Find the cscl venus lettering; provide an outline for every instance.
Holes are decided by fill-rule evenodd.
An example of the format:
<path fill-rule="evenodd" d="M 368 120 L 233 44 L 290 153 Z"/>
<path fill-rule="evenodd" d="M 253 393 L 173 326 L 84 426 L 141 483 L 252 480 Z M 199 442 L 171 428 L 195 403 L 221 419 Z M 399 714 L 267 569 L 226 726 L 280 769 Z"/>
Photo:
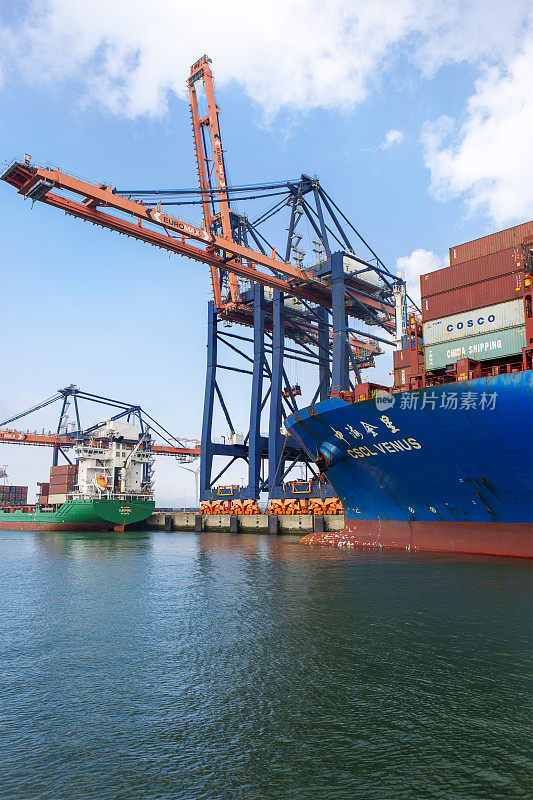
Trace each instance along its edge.
<path fill-rule="evenodd" d="M 411 437 L 404 439 L 377 443 L 373 442 L 373 446 L 382 454 L 401 452 L 409 451 L 413 449 L 418 450 L 422 447 L 418 441 Z M 375 451 L 368 447 L 361 447 L 352 449 L 347 451 L 350 456 L 355 459 L 378 455 Z"/>

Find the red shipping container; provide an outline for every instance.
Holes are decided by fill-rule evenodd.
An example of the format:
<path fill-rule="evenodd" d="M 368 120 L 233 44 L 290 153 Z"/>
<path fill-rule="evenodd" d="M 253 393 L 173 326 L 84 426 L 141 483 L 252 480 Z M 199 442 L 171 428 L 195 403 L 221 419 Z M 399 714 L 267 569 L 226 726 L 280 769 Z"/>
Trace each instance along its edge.
<path fill-rule="evenodd" d="M 456 246 L 450 248 L 450 265 L 458 264 L 478 258 L 519 245 L 522 245 L 529 237 L 533 236 L 533 220 L 520 225 Z"/>
<path fill-rule="evenodd" d="M 524 264 L 524 255 L 522 247 L 513 247 L 505 250 L 448 267 L 420 276 L 421 297 L 424 298 L 442 292 L 448 291 L 520 270 Z"/>
<path fill-rule="evenodd" d="M 50 476 L 54 475 L 56 476 L 69 474 L 76 471 L 77 467 L 76 465 L 63 465 L 59 466 L 51 467 L 50 472 Z"/>
<path fill-rule="evenodd" d="M 397 350 L 393 351 L 393 367 L 396 368 L 407 366 L 410 364 L 411 358 L 411 351 L 406 349 L 402 350 Z"/>
<path fill-rule="evenodd" d="M 472 310 L 522 297 L 523 273 L 517 272 L 456 289 L 423 298 L 422 303 L 422 317 L 424 322 Z"/>
<path fill-rule="evenodd" d="M 411 368 L 408 366 L 404 367 L 399 367 L 394 369 L 394 387 L 404 386 L 408 384 L 411 376 Z"/>

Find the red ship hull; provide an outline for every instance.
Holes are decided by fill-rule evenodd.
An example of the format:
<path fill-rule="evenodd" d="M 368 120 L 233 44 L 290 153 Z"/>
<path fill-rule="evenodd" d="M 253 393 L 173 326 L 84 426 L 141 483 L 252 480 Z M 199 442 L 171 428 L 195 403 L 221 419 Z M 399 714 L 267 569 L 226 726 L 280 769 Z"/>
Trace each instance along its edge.
<path fill-rule="evenodd" d="M 84 530 L 91 531 L 107 531 L 115 529 L 124 530 L 124 526 L 118 526 L 90 523 L 85 524 L 83 523 L 47 523 L 24 521 L 10 521 L 8 522 L 0 521 L 0 530 L 49 531 L 80 531 Z"/>
<path fill-rule="evenodd" d="M 342 547 L 367 547 L 413 551 L 436 551 L 456 553 L 529 558 L 533 558 L 533 523 L 483 523 L 473 522 L 419 521 L 352 520 L 346 519 L 344 531 L 309 534 L 300 541 L 304 544 L 315 545 L 332 545 Z"/>

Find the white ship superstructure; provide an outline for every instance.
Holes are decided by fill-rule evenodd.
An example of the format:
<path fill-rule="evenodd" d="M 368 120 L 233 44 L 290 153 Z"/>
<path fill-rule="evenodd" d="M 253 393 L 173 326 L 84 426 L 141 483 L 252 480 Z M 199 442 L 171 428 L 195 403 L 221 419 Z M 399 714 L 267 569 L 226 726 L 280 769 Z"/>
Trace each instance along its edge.
<path fill-rule="evenodd" d="M 120 421 L 108 421 L 91 433 L 91 443 L 78 444 L 75 449 L 78 466 L 76 495 L 85 497 L 104 498 L 152 499 L 152 481 L 153 459 L 149 446 L 150 441 L 148 434 L 141 435 L 137 426 Z"/>

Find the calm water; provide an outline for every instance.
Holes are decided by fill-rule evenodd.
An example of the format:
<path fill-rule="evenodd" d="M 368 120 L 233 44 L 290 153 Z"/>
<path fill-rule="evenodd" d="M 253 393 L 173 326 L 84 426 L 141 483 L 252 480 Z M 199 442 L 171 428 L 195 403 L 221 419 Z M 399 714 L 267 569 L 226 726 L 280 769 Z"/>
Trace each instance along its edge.
<path fill-rule="evenodd" d="M 19 800 L 175 798 L 224 800 L 351 798 L 390 800 L 530 798 L 529 768 L 532 622 L 529 564 L 516 560 L 354 552 L 298 546 L 296 538 L 150 533 L 106 534 L 0 533 L 1 637 L 0 797 Z"/>

